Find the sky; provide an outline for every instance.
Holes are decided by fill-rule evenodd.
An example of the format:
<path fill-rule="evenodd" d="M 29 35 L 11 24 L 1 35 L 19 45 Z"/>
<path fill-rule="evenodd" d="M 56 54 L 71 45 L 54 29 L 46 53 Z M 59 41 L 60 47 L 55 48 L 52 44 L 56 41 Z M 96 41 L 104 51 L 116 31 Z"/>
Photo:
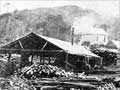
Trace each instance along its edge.
<path fill-rule="evenodd" d="M 39 8 L 43 8 L 54 7 L 58 6 L 71 5 L 76 5 L 83 8 L 84 9 L 89 8 L 87 9 L 91 9 L 104 16 L 111 16 L 115 17 L 120 15 L 119 13 L 120 11 L 120 1 L 118 0 L 103 0 L 105 1 L 99 0 L 89 0 L 91 1 L 86 0 L 82 1 L 84 0 L 72 0 L 74 1 L 70 0 L 69 1 L 67 0 L 58 0 L 60 1 L 52 0 L 44 0 L 46 1 L 41 0 L 43 1 L 39 0 L 41 1 L 36 0 L 32 1 L 32 0 L 31 1 L 27 0 L 20 1 L 16 0 L 6 1 L 8 0 L 0 0 L 0 14 L 7 12 L 7 11 L 10 12 L 12 12 L 17 9 L 18 10 L 30 9 Z M 10 3 L 9 7 L 8 5 L 8 10 L 7 9 L 6 3 Z"/>

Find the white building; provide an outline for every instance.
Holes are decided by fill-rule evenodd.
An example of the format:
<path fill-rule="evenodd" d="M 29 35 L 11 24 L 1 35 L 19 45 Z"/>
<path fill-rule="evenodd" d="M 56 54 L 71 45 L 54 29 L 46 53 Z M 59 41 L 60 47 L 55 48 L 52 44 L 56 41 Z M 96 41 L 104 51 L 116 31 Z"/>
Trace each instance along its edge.
<path fill-rule="evenodd" d="M 94 17 L 90 16 L 85 16 L 83 17 L 76 17 L 73 23 L 74 33 L 76 37 L 78 34 L 79 38 L 78 42 L 79 41 L 80 44 L 86 41 L 88 42 L 89 40 L 90 44 L 105 44 L 103 45 L 107 44 L 108 40 L 108 34 L 103 30 L 105 29 L 99 28 L 94 27 L 94 26 L 96 22 Z M 76 38 L 78 39 L 78 37 Z"/>
<path fill-rule="evenodd" d="M 88 30 L 82 30 L 76 35 L 79 35 L 79 44 L 83 44 L 81 43 L 88 41 L 86 42 L 90 42 L 90 44 L 96 44 L 100 45 L 101 44 L 106 45 L 108 42 L 108 35 L 103 29 L 99 28 L 91 28 Z M 75 28 L 74 27 L 74 29 L 75 29 Z"/>
<path fill-rule="evenodd" d="M 103 29 L 93 28 L 93 29 L 88 32 L 87 32 L 83 34 L 81 34 L 81 41 L 80 39 L 81 43 L 85 41 L 89 41 L 91 45 L 92 44 L 100 44 L 98 45 L 103 44 L 105 44 L 103 45 L 107 44 L 108 40 L 108 35 Z"/>

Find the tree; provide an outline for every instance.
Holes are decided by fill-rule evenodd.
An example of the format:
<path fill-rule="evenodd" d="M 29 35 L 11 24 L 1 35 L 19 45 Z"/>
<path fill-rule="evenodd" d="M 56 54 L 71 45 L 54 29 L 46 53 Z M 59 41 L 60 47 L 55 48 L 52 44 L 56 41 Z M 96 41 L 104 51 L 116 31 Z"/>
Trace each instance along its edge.
<path fill-rule="evenodd" d="M 48 15 L 48 16 L 45 23 L 44 24 L 45 26 L 43 28 L 43 35 L 50 37 L 59 39 L 66 40 L 65 34 L 68 35 L 65 33 L 69 32 L 70 28 L 71 27 L 67 25 L 64 21 L 61 15 Z"/>

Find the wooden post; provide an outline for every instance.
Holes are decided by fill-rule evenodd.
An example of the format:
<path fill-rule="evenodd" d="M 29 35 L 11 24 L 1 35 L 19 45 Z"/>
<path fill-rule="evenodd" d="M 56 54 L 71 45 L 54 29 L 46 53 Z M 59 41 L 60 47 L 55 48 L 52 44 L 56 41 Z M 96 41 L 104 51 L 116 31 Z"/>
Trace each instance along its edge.
<path fill-rule="evenodd" d="M 8 64 L 10 62 L 11 54 L 9 54 L 8 59 Z"/>
<path fill-rule="evenodd" d="M 40 56 L 39 55 L 40 59 L 40 65 L 41 63 L 42 57 Z"/>
<path fill-rule="evenodd" d="M 43 59 L 43 66 L 44 64 L 45 59 L 44 61 L 44 59 L 46 58 L 42 57 Z"/>
<path fill-rule="evenodd" d="M 71 36 L 71 43 L 73 46 L 74 40 L 74 27 L 72 27 L 72 29 L 71 33 L 72 31 Z"/>
<path fill-rule="evenodd" d="M 103 59 L 104 58 L 101 58 L 101 63 L 100 61 L 101 65 L 102 67 Z"/>
<path fill-rule="evenodd" d="M 49 58 L 49 65 L 51 63 L 50 60 L 50 55 Z"/>
<path fill-rule="evenodd" d="M 20 64 L 20 69 L 22 69 L 22 57 L 23 53 L 21 53 Z"/>
<path fill-rule="evenodd" d="M 98 35 L 97 37 L 97 46 L 98 44 Z"/>
<path fill-rule="evenodd" d="M 84 90 L 82 86 L 81 90 Z"/>
<path fill-rule="evenodd" d="M 65 58 L 66 65 L 65 68 L 67 72 L 68 70 L 68 53 L 66 53 Z"/>
<path fill-rule="evenodd" d="M 89 63 L 90 65 L 89 60 L 91 58 L 87 57 L 88 65 Z"/>
<path fill-rule="evenodd" d="M 31 58 L 31 62 L 33 65 L 33 59 L 34 55 L 32 55 Z"/>

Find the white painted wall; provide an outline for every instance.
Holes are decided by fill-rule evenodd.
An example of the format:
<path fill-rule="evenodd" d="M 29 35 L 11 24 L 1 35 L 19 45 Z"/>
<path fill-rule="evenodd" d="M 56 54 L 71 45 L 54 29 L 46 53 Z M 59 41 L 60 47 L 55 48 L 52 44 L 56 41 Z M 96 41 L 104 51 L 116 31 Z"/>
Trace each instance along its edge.
<path fill-rule="evenodd" d="M 108 43 L 108 36 L 102 35 L 82 35 L 81 40 L 80 38 L 80 43 L 84 42 L 85 41 L 89 41 L 91 45 L 92 44 L 104 44 L 104 45 Z"/>

